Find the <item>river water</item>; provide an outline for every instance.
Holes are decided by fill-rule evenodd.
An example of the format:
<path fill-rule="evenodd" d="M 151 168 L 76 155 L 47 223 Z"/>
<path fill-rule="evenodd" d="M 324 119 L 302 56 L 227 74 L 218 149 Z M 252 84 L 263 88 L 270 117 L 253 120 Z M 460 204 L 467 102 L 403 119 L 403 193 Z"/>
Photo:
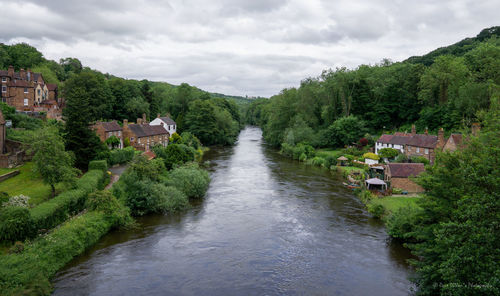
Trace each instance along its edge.
<path fill-rule="evenodd" d="M 388 241 L 388 236 L 381 222 L 371 218 L 360 201 L 348 190 L 343 187 L 339 176 L 324 169 L 304 165 L 284 158 L 263 143 L 260 129 L 249 127 L 241 132 L 237 144 L 230 148 L 212 149 L 205 157 L 210 160 L 211 184 L 205 198 L 185 213 L 174 215 L 158 215 L 139 218 L 140 229 L 113 232 L 105 236 L 94 247 L 75 259 L 57 274 L 53 282 L 55 287 L 54 295 L 301 295 L 408 295 L 411 285 L 407 278 L 409 271 L 406 261 L 409 257 L 408 250 Z"/>

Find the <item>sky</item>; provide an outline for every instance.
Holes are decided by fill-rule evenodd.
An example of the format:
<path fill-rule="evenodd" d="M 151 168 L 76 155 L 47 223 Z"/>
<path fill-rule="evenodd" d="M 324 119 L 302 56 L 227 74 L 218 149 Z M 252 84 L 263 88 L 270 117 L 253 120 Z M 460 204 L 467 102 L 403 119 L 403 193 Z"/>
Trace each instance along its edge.
<path fill-rule="evenodd" d="M 473 37 L 485 28 L 499 25 L 500 1 L 436 0 L 429 1 L 377 0 L 364 1 L 348 0 L 215 0 L 208 1 L 186 0 L 123 0 L 119 1 L 93 0 L 84 1 L 60 0 L 30 1 L 0 0 L 0 42 L 7 44 L 27 42 L 43 53 L 46 58 L 56 60 L 67 57 L 76 57 L 85 65 L 102 72 L 130 79 L 146 79 L 177 84 L 185 82 L 205 90 L 232 95 L 269 97 L 286 88 L 299 86 L 301 79 L 319 76 L 323 70 L 343 67 L 354 68 L 362 64 L 375 64 L 386 58 L 395 61 L 401 61 L 411 56 L 424 54 L 437 48 L 455 43 L 466 37 Z"/>

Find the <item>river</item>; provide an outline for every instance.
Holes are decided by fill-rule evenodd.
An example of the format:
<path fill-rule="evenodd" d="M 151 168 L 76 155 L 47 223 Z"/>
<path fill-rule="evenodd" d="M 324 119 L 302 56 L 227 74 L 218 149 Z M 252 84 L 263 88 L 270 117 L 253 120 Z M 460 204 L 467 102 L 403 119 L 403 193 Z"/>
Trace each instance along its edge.
<path fill-rule="evenodd" d="M 185 213 L 173 215 L 157 215 L 139 218 L 140 229 L 111 232 L 85 253 L 76 258 L 57 274 L 53 282 L 56 295 L 308 295 L 408 295 L 411 285 L 407 278 L 410 270 L 405 260 L 409 258 L 408 250 L 390 242 L 383 224 L 370 216 L 356 196 L 342 186 L 342 181 L 338 175 L 327 170 L 305 165 L 284 158 L 263 143 L 260 128 L 248 127 L 241 132 L 235 147 L 212 149 L 204 158 L 210 161 L 211 184 L 205 198 Z"/>

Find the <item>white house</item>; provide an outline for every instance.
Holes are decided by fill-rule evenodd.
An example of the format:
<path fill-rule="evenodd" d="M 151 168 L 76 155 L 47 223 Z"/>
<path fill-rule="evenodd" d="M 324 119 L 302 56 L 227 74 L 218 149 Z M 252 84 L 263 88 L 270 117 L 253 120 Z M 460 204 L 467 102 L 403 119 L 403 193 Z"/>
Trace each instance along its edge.
<path fill-rule="evenodd" d="M 168 116 L 164 117 L 160 117 L 159 113 L 157 117 L 158 118 L 156 118 L 148 124 L 153 126 L 158 125 L 163 126 L 167 132 L 171 135 L 176 132 L 176 123 Z"/>
<path fill-rule="evenodd" d="M 379 150 L 383 148 L 392 148 L 398 150 L 402 153 L 404 153 L 405 147 L 405 146 L 411 138 L 412 134 L 401 133 L 397 133 L 394 135 L 383 134 L 376 142 L 375 145 L 375 153 L 378 155 Z"/>

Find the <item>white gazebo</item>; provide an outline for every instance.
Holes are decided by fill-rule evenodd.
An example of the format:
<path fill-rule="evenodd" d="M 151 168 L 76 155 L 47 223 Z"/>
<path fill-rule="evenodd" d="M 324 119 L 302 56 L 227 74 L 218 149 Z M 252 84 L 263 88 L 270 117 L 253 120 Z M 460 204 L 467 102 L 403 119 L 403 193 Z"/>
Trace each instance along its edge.
<path fill-rule="evenodd" d="M 387 185 L 384 181 L 377 178 L 370 178 L 372 179 L 367 179 L 365 182 L 366 187 L 370 190 L 379 189 L 378 187 L 380 186 L 383 190 L 385 190 L 387 189 Z"/>

